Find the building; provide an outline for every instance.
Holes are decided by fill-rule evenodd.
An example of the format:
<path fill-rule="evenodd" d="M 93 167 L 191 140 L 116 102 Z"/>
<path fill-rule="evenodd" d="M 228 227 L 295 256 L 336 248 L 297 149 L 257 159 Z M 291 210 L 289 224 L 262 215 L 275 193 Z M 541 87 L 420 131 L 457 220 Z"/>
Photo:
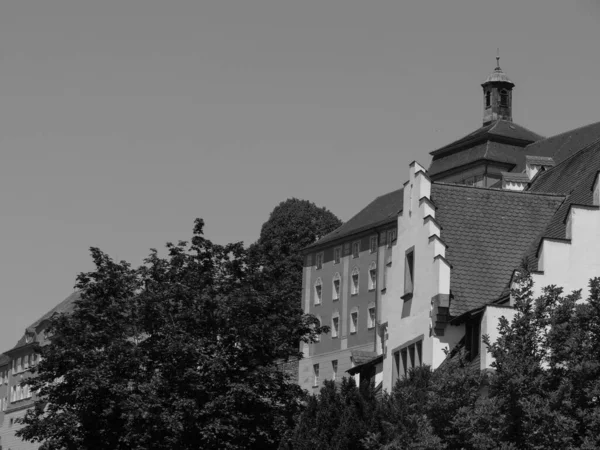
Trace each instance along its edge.
<path fill-rule="evenodd" d="M 3 450 L 36 450 L 40 445 L 36 443 L 25 442 L 15 436 L 15 432 L 23 426 L 16 422 L 25 415 L 28 409 L 33 406 L 35 399 L 35 394 L 29 390 L 28 386 L 19 386 L 22 380 L 32 376 L 30 369 L 40 362 L 41 357 L 34 352 L 34 347 L 36 343 L 42 346 L 48 344 L 48 336 L 46 332 L 50 319 L 54 314 L 67 313 L 73 310 L 75 300 L 79 298 L 78 292 L 72 294 L 27 328 L 24 334 L 14 347 L 0 355 L 0 403 L 2 407 L 0 413 L 0 444 Z"/>
<path fill-rule="evenodd" d="M 513 315 L 510 291 L 513 275 L 525 265 L 532 274 L 538 292 L 544 285 L 557 284 L 568 290 L 586 288 L 589 279 L 600 274 L 600 221 L 598 183 L 600 167 L 600 123 L 594 123 L 547 139 L 512 121 L 513 89 L 515 85 L 500 68 L 499 62 L 483 85 L 483 124 L 474 132 L 431 153 L 432 160 L 428 170 L 414 161 L 407 170 L 407 180 L 401 189 L 379 197 L 341 227 L 305 250 L 303 307 L 305 311 L 317 315 L 324 324 L 340 324 L 328 335 L 323 335 L 319 343 L 304 347 L 305 360 L 301 362 L 299 381 L 303 387 L 319 386 L 325 378 L 339 378 L 345 369 L 360 378 L 375 378 L 375 383 L 390 391 L 397 377 L 404 376 L 411 367 L 422 364 L 438 367 L 446 357 L 446 351 L 465 346 L 475 366 L 486 369 L 492 364 L 480 340 L 483 334 L 495 336 L 498 317 Z M 371 286 L 369 279 L 377 280 L 376 289 L 361 297 L 351 297 L 355 283 L 354 272 L 359 274 L 358 290 Z M 341 281 L 340 295 L 334 300 L 326 290 L 338 276 Z M 383 228 L 392 232 L 392 242 L 381 243 Z M 364 245 L 376 239 L 378 250 L 365 252 Z M 331 258 L 335 247 L 342 247 L 342 259 Z M 360 321 L 361 316 L 375 317 L 375 323 Z M 360 251 L 357 256 L 351 249 L 358 240 Z M 363 275 L 366 267 L 369 277 Z"/>

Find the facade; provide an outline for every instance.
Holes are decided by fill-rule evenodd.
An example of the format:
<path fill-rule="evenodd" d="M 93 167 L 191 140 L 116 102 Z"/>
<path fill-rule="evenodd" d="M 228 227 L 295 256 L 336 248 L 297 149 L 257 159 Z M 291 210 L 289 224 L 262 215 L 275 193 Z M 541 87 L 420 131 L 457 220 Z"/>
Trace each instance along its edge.
<path fill-rule="evenodd" d="M 514 273 L 525 269 L 531 273 L 538 295 L 544 286 L 551 284 L 563 286 L 566 291 L 582 289 L 584 299 L 589 278 L 600 275 L 600 123 L 594 123 L 547 139 L 512 121 L 513 83 L 498 66 L 483 84 L 483 125 L 474 132 L 431 153 L 432 160 L 428 170 L 414 161 L 407 170 L 407 180 L 399 190 L 378 198 L 341 227 L 306 250 L 303 303 L 305 311 L 321 316 L 325 323 L 338 313 L 333 301 L 316 304 L 313 296 L 315 277 L 330 280 L 335 268 L 315 265 L 314 253 L 322 249 L 328 265 L 328 248 L 380 232 L 382 216 L 386 216 L 385 227 L 397 230 L 393 246 L 377 256 L 362 255 L 355 262 L 362 274 L 363 267 L 376 260 L 378 287 L 372 297 L 360 299 L 359 304 L 347 303 L 338 311 L 347 328 L 352 320 L 352 307 L 376 305 L 374 332 L 337 345 L 331 335 L 323 336 L 320 343 L 303 348 L 306 358 L 301 364 L 300 383 L 305 388 L 320 385 L 325 378 L 335 378 L 327 368 L 332 360 L 338 360 L 336 378 L 343 376 L 343 370 L 362 379 L 375 379 L 375 384 L 389 391 L 397 379 L 405 375 L 411 367 L 424 364 L 437 368 L 446 359 L 448 351 L 465 347 L 474 366 L 484 371 L 492 366 L 482 340 L 484 334 L 496 337 L 498 320 L 502 316 L 509 318 L 514 314 L 510 293 Z M 354 268 L 351 258 L 343 268 L 347 284 Z"/>
<path fill-rule="evenodd" d="M 44 346 L 49 342 L 46 330 L 50 319 L 54 314 L 70 312 L 73 308 L 74 302 L 79 297 L 77 292 L 68 297 L 54 308 L 26 329 L 25 333 L 14 347 L 0 355 L 0 400 L 2 408 L 0 414 L 0 443 L 2 450 L 33 450 L 38 449 L 40 445 L 36 443 L 25 442 L 15 436 L 15 432 L 23 426 L 16 422 L 25 415 L 28 409 L 33 406 L 35 399 L 35 394 L 29 390 L 28 386 L 20 386 L 21 381 L 32 376 L 31 369 L 40 362 L 41 356 L 33 351 L 36 345 Z"/>

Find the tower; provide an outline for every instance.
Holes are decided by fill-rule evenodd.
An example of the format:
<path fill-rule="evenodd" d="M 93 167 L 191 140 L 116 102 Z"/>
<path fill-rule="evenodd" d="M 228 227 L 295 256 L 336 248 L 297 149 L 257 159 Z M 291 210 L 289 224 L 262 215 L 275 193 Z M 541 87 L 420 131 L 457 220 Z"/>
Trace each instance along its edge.
<path fill-rule="evenodd" d="M 512 90 L 515 85 L 502 70 L 499 65 L 500 56 L 497 56 L 497 66 L 482 85 L 483 91 L 484 103 L 483 126 L 487 125 L 497 120 L 504 120 L 512 122 Z"/>

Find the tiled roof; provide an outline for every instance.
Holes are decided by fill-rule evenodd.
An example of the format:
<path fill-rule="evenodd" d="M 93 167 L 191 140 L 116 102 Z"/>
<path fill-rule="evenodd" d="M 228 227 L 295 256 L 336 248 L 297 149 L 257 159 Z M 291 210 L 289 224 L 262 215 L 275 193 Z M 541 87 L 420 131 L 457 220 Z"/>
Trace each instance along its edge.
<path fill-rule="evenodd" d="M 451 271 L 451 294 L 450 315 L 456 317 L 466 312 L 497 300 L 510 280 L 513 270 L 519 266 L 523 255 L 532 242 L 546 226 L 564 199 L 563 196 L 525 192 L 490 189 L 440 183 L 433 183 L 431 199 L 436 206 L 436 218 L 442 226 L 441 239 L 448 245 L 446 257 L 453 267 Z"/>
<path fill-rule="evenodd" d="M 536 142 L 528 145 L 524 151 L 524 155 L 537 156 L 548 156 L 553 158 L 556 164 L 561 162 L 581 149 L 591 144 L 600 139 L 600 122 L 596 122 L 591 124 L 574 129 Z M 514 171 L 520 172 L 525 170 L 525 160 L 521 159 Z"/>
<path fill-rule="evenodd" d="M 501 172 L 502 178 L 504 181 L 522 183 L 527 183 L 529 182 L 529 178 L 526 173 L 517 173 Z"/>
<path fill-rule="evenodd" d="M 478 129 L 464 137 L 429 153 L 435 157 L 456 150 L 461 149 L 474 144 L 484 142 L 488 140 L 497 140 L 505 138 L 502 140 L 524 142 L 534 142 L 543 138 L 537 134 L 518 124 L 504 120 L 498 120 Z"/>
<path fill-rule="evenodd" d="M 378 197 L 374 200 L 358 213 L 341 226 L 318 241 L 314 244 L 310 245 L 305 249 L 310 249 L 371 228 L 383 224 L 396 221 L 398 212 L 402 209 L 403 201 L 403 188 Z"/>
<path fill-rule="evenodd" d="M 525 158 L 526 164 L 534 165 L 549 166 L 554 166 L 555 162 L 553 158 L 549 156 L 526 156 Z"/>
<path fill-rule="evenodd" d="M 49 311 L 28 327 L 26 330 L 33 330 L 40 324 L 44 321 L 48 319 L 55 314 L 60 313 L 67 313 L 71 312 L 74 308 L 74 302 L 80 298 L 80 292 L 76 291 L 70 295 L 65 299 Z M 16 349 L 22 347 L 26 345 L 26 338 L 25 333 L 13 348 Z"/>
<path fill-rule="evenodd" d="M 539 174 L 530 186 L 529 191 L 536 192 L 554 192 L 568 195 L 565 201 L 558 210 L 540 237 L 566 239 L 566 220 L 569 209 L 572 205 L 593 206 L 593 195 L 592 188 L 600 168 L 600 140 L 586 147 L 554 167 Z"/>
<path fill-rule="evenodd" d="M 373 351 L 352 350 L 351 353 L 353 363 L 357 366 L 367 363 L 373 360 L 378 357 L 377 353 Z"/>

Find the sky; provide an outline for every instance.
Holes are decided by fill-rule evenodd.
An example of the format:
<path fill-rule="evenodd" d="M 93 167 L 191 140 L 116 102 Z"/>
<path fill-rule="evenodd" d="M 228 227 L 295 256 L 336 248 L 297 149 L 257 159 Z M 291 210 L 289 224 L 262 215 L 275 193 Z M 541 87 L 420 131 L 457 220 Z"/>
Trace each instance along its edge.
<path fill-rule="evenodd" d="M 247 246 L 258 238 L 261 226 L 278 203 L 292 197 L 314 201 L 346 221 L 375 197 L 402 187 L 413 159 L 428 167 L 432 151 L 482 126 L 482 83 L 495 66 L 496 48 L 500 48 L 500 65 L 515 84 L 513 120 L 545 137 L 600 120 L 600 2 L 592 0 L 414 1 L 382 0 L 19 0 L 0 3 L 0 351 L 12 348 L 28 326 L 72 292 L 77 273 L 93 270 L 88 248 L 97 246 L 114 258 L 139 265 L 152 248 L 190 237 L 195 217 L 204 218 L 206 237 L 220 244 L 242 240 Z"/>

